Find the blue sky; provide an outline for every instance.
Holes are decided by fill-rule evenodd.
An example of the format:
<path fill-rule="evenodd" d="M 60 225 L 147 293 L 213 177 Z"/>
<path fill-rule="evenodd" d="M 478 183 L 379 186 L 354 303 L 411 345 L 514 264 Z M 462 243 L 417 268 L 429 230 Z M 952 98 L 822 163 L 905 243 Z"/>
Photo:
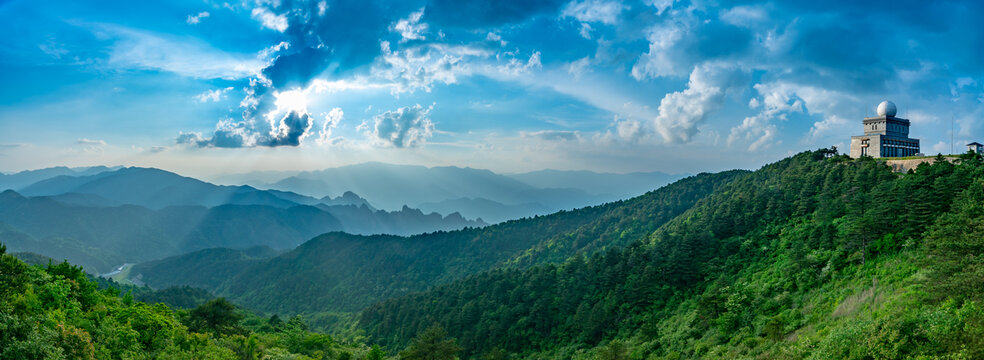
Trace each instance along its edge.
<path fill-rule="evenodd" d="M 510 172 L 552 168 L 621 172 L 658 170 L 673 173 L 756 167 L 802 150 L 835 145 L 845 151 L 850 136 L 861 132 L 860 122 L 882 99 L 893 99 L 927 153 L 949 152 L 951 135 L 958 145 L 984 139 L 984 24 L 978 18 L 984 11 L 981 2 L 869 1 L 818 2 L 682 1 L 663 0 L 295 1 L 288 0 L 135 2 L 131 1 L 12 1 L 0 2 L 0 73 L 0 172 L 60 165 L 129 165 L 154 166 L 198 176 L 254 170 L 317 169 L 367 161 L 430 165 L 468 166 Z"/>

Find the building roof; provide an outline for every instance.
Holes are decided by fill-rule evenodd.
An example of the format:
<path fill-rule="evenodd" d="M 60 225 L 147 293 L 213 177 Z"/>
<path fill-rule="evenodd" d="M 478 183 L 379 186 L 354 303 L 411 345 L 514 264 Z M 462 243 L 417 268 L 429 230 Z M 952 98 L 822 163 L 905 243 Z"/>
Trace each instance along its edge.
<path fill-rule="evenodd" d="M 984 144 L 982 144 L 975 142 L 973 142 L 966 145 L 970 146 L 974 145 L 979 146 L 984 146 Z"/>

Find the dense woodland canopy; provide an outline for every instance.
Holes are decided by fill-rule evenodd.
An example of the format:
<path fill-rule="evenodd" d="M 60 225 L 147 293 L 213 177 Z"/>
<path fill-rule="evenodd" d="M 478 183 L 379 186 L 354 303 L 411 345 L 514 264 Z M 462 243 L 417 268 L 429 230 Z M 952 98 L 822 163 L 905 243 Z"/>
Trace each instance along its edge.
<path fill-rule="evenodd" d="M 542 265 L 527 270 L 499 269 L 372 306 L 362 313 L 360 323 L 373 341 L 398 350 L 422 330 L 438 324 L 459 340 L 466 357 L 504 351 L 534 358 L 594 358 L 613 351 L 634 358 L 899 358 L 915 356 L 965 358 L 984 358 L 984 312 L 981 308 L 984 260 L 984 169 L 978 156 L 963 156 L 956 165 L 943 160 L 906 174 L 893 174 L 883 162 L 868 158 L 856 160 L 820 151 L 802 153 L 736 179 L 645 238 L 626 247 L 572 258 L 560 265 Z"/>
<path fill-rule="evenodd" d="M 507 222 L 487 227 L 403 237 L 386 235 L 360 236 L 341 233 L 328 233 L 308 241 L 292 251 L 267 260 L 248 259 L 234 251 L 207 250 L 136 266 L 131 274 L 155 287 L 182 285 L 201 286 L 253 308 L 286 314 L 304 313 L 315 316 L 326 311 L 356 312 L 379 300 L 395 297 L 498 267 L 523 268 L 539 264 L 560 262 L 578 253 L 589 253 L 623 246 L 643 238 L 666 222 L 687 210 L 701 199 L 746 171 L 730 171 L 714 174 L 703 174 L 687 178 L 635 198 L 601 205 Z M 294 300 L 283 301 L 284 296 Z"/>
<path fill-rule="evenodd" d="M 162 301 L 193 298 L 201 295 L 199 290 L 180 288 L 159 292 L 147 291 L 143 294 L 148 303 L 136 301 L 131 291 L 121 295 L 118 287 L 101 288 L 78 267 L 63 263 L 45 266 L 29 265 L 6 253 L 6 247 L 0 244 L 0 359 L 24 360 L 29 359 L 322 359 L 380 359 L 383 353 L 377 348 L 339 342 L 328 335 L 310 332 L 305 323 L 296 317 L 284 322 L 277 317 L 261 318 L 220 298 L 210 299 L 188 310 L 173 310 L 163 303 L 150 304 L 155 300 Z"/>
<path fill-rule="evenodd" d="M 30 266 L 6 254 L 0 255 L 0 359 L 81 358 L 265 358 L 383 359 L 387 353 L 399 359 L 510 358 L 557 359 L 801 358 L 820 359 L 984 359 L 984 161 L 971 153 L 952 162 L 939 158 L 908 173 L 893 173 L 881 160 L 853 159 L 823 149 L 794 156 L 754 171 L 699 175 L 631 200 L 489 227 L 413 237 L 365 237 L 334 233 L 321 236 L 288 253 L 266 260 L 223 251 L 225 259 L 254 262 L 236 283 L 219 283 L 218 288 L 255 284 L 235 299 L 250 307 L 281 314 L 325 310 L 338 300 L 351 310 L 378 298 L 393 297 L 363 309 L 358 317 L 339 316 L 350 342 L 309 331 L 302 317 L 261 316 L 189 286 L 155 291 L 88 279 L 80 269 L 67 264 Z M 401 296 L 399 286 L 421 291 Z"/>

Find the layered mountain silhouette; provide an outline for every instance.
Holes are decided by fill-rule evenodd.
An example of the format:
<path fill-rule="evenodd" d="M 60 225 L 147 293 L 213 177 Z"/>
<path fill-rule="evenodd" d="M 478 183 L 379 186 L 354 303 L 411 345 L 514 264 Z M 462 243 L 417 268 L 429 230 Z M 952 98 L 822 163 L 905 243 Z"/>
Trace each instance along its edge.
<path fill-rule="evenodd" d="M 468 220 L 456 212 L 445 216 L 404 207 L 396 211 L 381 211 L 353 192 L 345 192 L 341 196 L 316 198 L 285 191 L 259 190 L 249 186 L 220 186 L 158 169 L 130 167 L 113 170 L 103 167 L 99 173 L 79 176 L 61 175 L 64 171 L 36 171 L 54 176 L 24 187 L 18 192 L 7 190 L 0 195 L 0 223 L 4 224 L 0 241 L 8 243 L 12 251 L 30 251 L 60 259 L 68 259 L 95 272 L 123 262 L 140 262 L 212 247 L 241 248 L 255 246 L 267 246 L 277 249 L 289 249 L 316 235 L 332 231 L 343 231 L 355 234 L 391 234 L 406 235 L 487 225 L 479 220 Z"/>
<path fill-rule="evenodd" d="M 394 210 L 406 205 L 428 212 L 433 211 L 445 214 L 456 211 L 468 218 L 479 218 L 492 223 L 604 203 L 639 195 L 685 176 L 660 173 L 607 174 L 584 171 L 569 171 L 547 170 L 521 174 L 504 175 L 481 169 L 454 167 L 429 167 L 371 162 L 316 171 L 294 172 L 261 172 L 224 176 L 216 180 L 226 183 L 244 183 L 259 187 L 319 196 L 340 194 L 344 191 L 352 191 L 363 196 L 371 203 L 381 208 Z"/>
<path fill-rule="evenodd" d="M 204 287 L 252 308 L 281 313 L 332 311 L 356 311 L 378 300 L 399 296 L 471 274 L 502 266 L 523 268 L 532 265 L 557 262 L 579 254 L 588 254 L 622 246 L 646 236 L 664 223 L 688 209 L 710 193 L 746 173 L 742 170 L 714 174 L 703 174 L 687 178 L 636 198 L 497 224 L 492 226 L 403 237 L 390 235 L 362 236 L 336 232 L 321 235 L 284 254 L 267 260 L 246 259 L 228 251 L 208 250 L 135 266 L 130 275 L 154 287 L 191 284 Z M 215 262 L 205 252 L 225 254 L 236 260 Z M 288 303 L 281 300 L 285 295 L 294 300 Z M 184 269 L 209 269 L 189 273 Z"/>

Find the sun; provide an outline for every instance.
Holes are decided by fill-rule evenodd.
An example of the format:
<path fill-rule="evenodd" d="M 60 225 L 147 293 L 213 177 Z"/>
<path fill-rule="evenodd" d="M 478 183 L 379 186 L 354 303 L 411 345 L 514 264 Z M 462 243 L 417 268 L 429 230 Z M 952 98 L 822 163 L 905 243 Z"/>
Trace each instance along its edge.
<path fill-rule="evenodd" d="M 278 110 L 289 111 L 306 112 L 309 102 L 307 89 L 294 88 L 294 89 L 280 92 L 274 92 L 275 104 Z"/>

